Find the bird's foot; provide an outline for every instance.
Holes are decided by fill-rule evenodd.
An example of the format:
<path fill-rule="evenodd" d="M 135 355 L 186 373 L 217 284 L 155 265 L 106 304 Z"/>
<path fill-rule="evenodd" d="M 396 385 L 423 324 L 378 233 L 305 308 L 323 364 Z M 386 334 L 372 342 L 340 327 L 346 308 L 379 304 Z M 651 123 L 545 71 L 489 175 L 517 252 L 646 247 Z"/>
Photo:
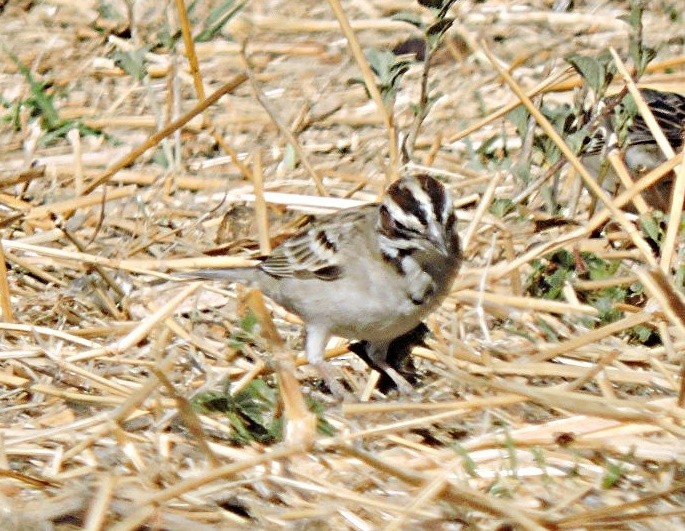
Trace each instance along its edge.
<path fill-rule="evenodd" d="M 415 394 L 415 390 L 411 383 L 405 378 L 395 369 L 388 365 L 386 365 L 382 368 L 388 376 L 392 379 L 401 395 L 408 396 Z"/>
<path fill-rule="evenodd" d="M 348 392 L 340 382 L 335 378 L 334 369 L 327 361 L 323 361 L 312 364 L 317 370 L 331 392 L 334 398 L 338 401 L 347 403 L 356 402 L 357 400 L 352 394 Z"/>

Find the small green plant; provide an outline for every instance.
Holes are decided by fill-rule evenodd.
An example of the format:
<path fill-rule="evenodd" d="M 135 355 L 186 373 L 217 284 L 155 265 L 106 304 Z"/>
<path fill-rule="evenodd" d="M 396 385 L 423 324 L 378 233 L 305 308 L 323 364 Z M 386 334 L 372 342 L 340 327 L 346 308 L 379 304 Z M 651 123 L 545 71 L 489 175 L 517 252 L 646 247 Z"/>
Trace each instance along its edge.
<path fill-rule="evenodd" d="M 613 58 L 608 50 L 604 50 L 596 57 L 585 56 L 578 54 L 572 54 L 566 57 L 566 61 L 575 69 L 585 82 L 587 87 L 592 90 L 596 101 L 604 98 L 605 94 L 617 71 Z M 646 46 L 643 40 L 643 27 L 642 20 L 646 3 L 642 0 L 633 0 L 628 14 L 620 18 L 627 22 L 631 28 L 628 41 L 628 52 L 636 72 L 635 79 L 641 77 L 650 61 L 656 56 L 656 50 Z M 625 106 L 616 113 L 616 131 L 619 137 L 619 145 L 622 145 L 622 141 L 625 134 L 623 130 L 627 129 L 626 122 L 630 121 L 637 111 L 637 107 L 624 99 L 625 91 L 619 95 L 614 103 L 601 112 L 604 116 L 613 111 L 613 105 Z M 591 121 L 585 125 L 590 127 L 592 132 L 597 125 L 597 117 L 593 117 Z"/>
<path fill-rule="evenodd" d="M 404 144 L 404 153 L 411 158 L 420 129 L 435 102 L 443 95 L 439 92 L 431 92 L 429 85 L 429 77 L 432 59 L 439 48 L 447 32 L 454 22 L 454 18 L 447 16 L 450 9 L 457 0 L 418 0 L 419 4 L 431 11 L 433 18 L 429 23 L 424 25 L 419 19 L 408 17 L 400 18 L 412 24 L 423 31 L 425 47 L 423 55 L 423 68 L 421 80 L 421 88 L 418 103 L 411 105 L 415 118 Z"/>
<path fill-rule="evenodd" d="M 236 445 L 243 445 L 255 442 L 262 444 L 273 444 L 282 439 L 282 419 L 277 410 L 277 393 L 262 380 L 254 380 L 234 396 L 230 392 L 227 383 L 222 392 L 211 392 L 196 397 L 193 401 L 193 405 L 202 412 L 223 412 L 234 431 L 231 438 Z"/>
<path fill-rule="evenodd" d="M 575 119 L 575 113 L 572 107 L 568 105 L 557 107 L 543 105 L 540 109 L 542 113 L 559 132 L 563 132 L 565 141 L 575 152 L 579 152 L 588 134 L 586 130 L 574 130 L 571 126 Z M 533 140 L 534 155 L 538 164 L 549 166 L 557 164 L 560 158 L 561 153 L 556 144 L 547 137 L 538 135 Z M 508 113 L 505 117 L 516 127 L 518 135 L 524 138 L 527 134 L 530 114 L 524 107 L 520 106 Z"/>
<path fill-rule="evenodd" d="M 526 289 L 531 296 L 554 300 L 561 300 L 562 290 L 565 282 L 570 279 L 574 270 L 574 263 L 572 254 L 567 251 L 562 250 L 554 253 L 542 259 L 533 261 L 533 272 L 529 277 Z"/>
<path fill-rule="evenodd" d="M 458 443 L 455 442 L 450 445 L 453 450 L 462 458 L 462 468 L 469 476 L 474 477 L 478 477 L 477 466 L 476 462 L 472 458 L 464 447 Z"/>
<path fill-rule="evenodd" d="M 384 103 L 389 110 L 393 108 L 396 95 L 401 85 L 401 79 L 410 67 L 411 61 L 405 57 L 398 57 L 390 51 L 371 48 L 366 51 L 365 55 L 370 67 L 377 79 L 377 86 L 383 99 Z M 359 78 L 352 78 L 349 83 L 365 85 L 363 80 Z"/>
<path fill-rule="evenodd" d="M 505 448 L 508 454 L 509 468 L 511 472 L 512 477 L 518 477 L 518 470 L 519 466 L 517 449 L 515 440 L 511 436 L 510 430 L 509 432 L 508 428 L 505 432 Z"/>
<path fill-rule="evenodd" d="M 41 117 L 42 125 L 45 130 L 52 131 L 59 127 L 61 124 L 57 110 L 54 104 L 54 95 L 48 92 L 52 87 L 51 82 L 37 81 L 29 69 L 20 60 L 16 55 L 8 50 L 4 50 L 15 64 L 19 71 L 24 77 L 29 86 L 31 95 L 23 101 L 23 105 L 31 109 L 31 117 Z"/>
<path fill-rule="evenodd" d="M 253 345 L 259 342 L 257 326 L 259 321 L 253 311 L 248 311 L 241 319 L 238 323 L 238 329 L 231 336 L 229 340 L 229 346 L 236 350 L 241 351 L 245 345 Z"/>
<path fill-rule="evenodd" d="M 516 209 L 516 206 L 511 199 L 507 198 L 495 198 L 490 206 L 490 213 L 500 218 L 504 218 L 508 214 Z"/>
<path fill-rule="evenodd" d="M 639 220 L 643 235 L 650 246 L 657 255 L 661 254 L 663 244 L 669 219 L 669 215 L 658 210 L 654 210 L 641 216 Z M 685 291 L 685 266 L 682 265 L 675 271 L 674 286 L 677 290 Z M 682 213 L 678 230 L 678 239 L 685 237 L 685 214 Z"/>
<path fill-rule="evenodd" d="M 608 462 L 605 473 L 601 481 L 601 485 L 603 489 L 609 489 L 615 486 L 622 477 L 624 472 L 623 467 L 620 463 Z"/>
<path fill-rule="evenodd" d="M 625 89 L 615 96 L 607 97 L 607 89 L 618 71 L 611 52 L 607 49 L 594 56 L 574 53 L 564 57 L 568 64 L 572 66 L 584 81 L 583 90 L 577 93 L 576 102 L 573 106 L 565 105 L 555 109 L 541 103 L 540 110 L 550 121 L 572 151 L 579 156 L 600 151 L 605 144 L 609 128 L 616 134 L 616 147 L 620 148 L 625 144 L 629 129 L 637 112 L 637 108 Z M 632 0 L 629 11 L 624 18 L 630 27 L 627 46 L 630 59 L 635 68 L 637 79 L 641 76 L 649 62 L 655 57 L 655 51 L 644 45 L 642 19 L 646 4 L 643 0 Z M 544 168 L 548 177 L 556 177 L 565 163 L 556 145 L 543 135 L 538 135 L 534 140 L 530 156 L 531 161 Z M 515 125 L 520 136 L 525 139 L 530 133 L 530 117 L 524 109 L 518 108 L 508 114 L 507 118 Z M 554 185 L 542 188 L 542 194 L 551 213 L 556 213 L 560 207 Z M 604 159 L 595 178 L 600 185 L 611 168 L 609 161 Z M 522 163 L 514 167 L 514 174 L 528 184 L 532 172 L 524 170 Z"/>
<path fill-rule="evenodd" d="M 253 443 L 268 445 L 274 444 L 281 441 L 283 437 L 283 412 L 279 402 L 279 396 L 277 390 L 271 387 L 263 380 L 255 379 L 242 390 L 234 395 L 231 395 L 228 382 L 220 392 L 210 392 L 197 396 L 193 401 L 193 406 L 203 413 L 216 412 L 224 414 L 233 430 L 231 437 L 233 443 L 240 446 Z M 333 427 L 326 421 L 323 415 L 324 409 L 323 405 L 308 397 L 307 406 L 317 417 L 317 428 L 319 432 L 331 436 L 334 432 Z"/>
<path fill-rule="evenodd" d="M 544 478 L 546 482 L 551 479 L 548 472 L 547 463 L 545 458 L 545 454 L 542 448 L 536 446 L 531 449 L 532 454 L 535 462 L 542 472 Z"/>
<path fill-rule="evenodd" d="M 430 10 L 432 18 L 427 24 L 415 13 L 399 13 L 393 16 L 394 19 L 406 22 L 422 30 L 423 38 L 417 45 L 418 49 L 413 53 L 396 52 L 371 48 L 366 51 L 366 59 L 377 80 L 377 86 L 387 109 L 392 113 L 394 109 L 395 98 L 400 88 L 403 77 L 414 61 L 423 61 L 423 69 L 419 101 L 411 106 L 415 118 L 403 145 L 403 152 L 407 157 L 411 158 L 417 136 L 420 128 L 435 101 L 442 95 L 438 93 L 432 94 L 428 85 L 431 60 L 438 49 L 447 31 L 455 20 L 447 15 L 455 0 L 417 0 L 420 5 Z M 364 84 L 363 80 L 355 78 L 349 82 Z"/>
<path fill-rule="evenodd" d="M 670 216 L 668 214 L 658 210 L 655 210 L 641 216 L 639 221 L 643 234 L 655 252 L 660 253 L 664 240 Z M 680 220 L 678 231 L 679 238 L 685 237 L 685 214 L 682 214 Z M 678 283 L 677 286 L 682 288 L 682 283 Z"/>
<path fill-rule="evenodd" d="M 3 50 L 14 63 L 19 71 L 24 77 L 29 87 L 30 96 L 14 104 L 12 110 L 6 117 L 17 131 L 21 126 L 19 118 L 22 108 L 30 109 L 30 117 L 40 119 L 41 129 L 45 132 L 38 142 L 40 146 L 49 145 L 57 139 L 62 138 L 71 130 L 75 128 L 84 136 L 101 134 L 98 130 L 88 127 L 76 120 L 61 120 L 55 102 L 55 95 L 52 91 L 52 83 L 47 81 L 38 81 L 27 67 L 21 61 L 17 55 L 3 47 Z M 9 106 L 5 101 L 4 105 Z"/>
<path fill-rule="evenodd" d="M 642 21 L 645 10 L 648 4 L 645 0 L 632 0 L 630 10 L 628 15 L 622 18 L 630 25 L 631 29 L 629 40 L 629 54 L 636 70 L 636 78 L 641 77 L 649 63 L 656 57 L 657 51 L 645 45 L 643 39 L 643 23 Z"/>
<path fill-rule="evenodd" d="M 199 10 L 195 10 L 199 3 L 195 0 L 187 5 L 187 14 L 192 26 L 200 28 L 193 37 L 194 42 L 209 42 L 219 34 L 231 20 L 237 16 L 244 8 L 248 1 L 226 0 L 211 9 L 203 20 L 195 13 Z M 156 34 L 157 43 L 149 48 L 156 49 L 160 47 L 171 50 L 176 47 L 182 36 L 181 30 L 175 27 L 171 28 L 165 23 Z"/>
<path fill-rule="evenodd" d="M 579 54 L 572 54 L 565 57 L 565 60 L 571 65 L 598 97 L 603 97 L 608 87 L 615 76 L 617 70 L 612 57 L 608 51 L 604 51 L 596 57 L 587 56 Z"/>
<path fill-rule="evenodd" d="M 495 497 L 507 500 L 511 500 L 515 498 L 514 492 L 512 491 L 510 486 L 506 483 L 506 479 L 499 478 L 493 481 L 487 490 L 488 493 Z"/>
<path fill-rule="evenodd" d="M 621 264 L 620 261 L 603 259 L 590 252 L 572 253 L 563 249 L 533 262 L 533 273 L 529 276 L 526 288 L 529 294 L 536 297 L 563 301 L 563 288 L 566 283 L 577 279 L 595 281 L 609 279 L 615 276 Z M 624 314 L 619 306 L 626 305 L 641 307 L 646 301 L 642 286 L 638 281 L 629 285 L 617 285 L 594 290 L 576 291 L 580 301 L 593 306 L 598 310 L 598 318 L 587 324 L 597 326 L 603 326 L 621 319 Z M 626 335 L 630 341 L 651 345 L 659 341 L 658 335 L 651 327 L 641 326 L 627 330 Z"/>

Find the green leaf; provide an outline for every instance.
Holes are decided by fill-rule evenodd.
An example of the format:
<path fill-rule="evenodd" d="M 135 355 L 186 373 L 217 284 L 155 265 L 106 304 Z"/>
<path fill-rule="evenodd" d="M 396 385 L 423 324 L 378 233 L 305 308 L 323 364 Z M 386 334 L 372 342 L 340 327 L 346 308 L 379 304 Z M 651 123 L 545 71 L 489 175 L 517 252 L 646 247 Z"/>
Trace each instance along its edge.
<path fill-rule="evenodd" d="M 454 18 L 444 18 L 430 26 L 426 31 L 426 42 L 430 49 L 434 49 L 437 48 L 447 30 L 451 27 L 454 22 Z"/>
<path fill-rule="evenodd" d="M 628 292 L 625 288 L 619 287 L 613 287 L 589 293 L 586 300 L 599 311 L 599 326 L 614 322 L 622 317 L 622 312 L 615 307 L 619 303 L 624 303 Z"/>
<path fill-rule="evenodd" d="M 530 115 L 526 108 L 520 105 L 508 113 L 507 112 L 506 117 L 516 128 L 519 136 L 524 137 L 527 132 Z"/>
<path fill-rule="evenodd" d="M 236 3 L 235 0 L 228 0 L 211 10 L 206 20 L 202 31 L 194 38 L 195 42 L 206 42 L 212 39 L 219 31 L 245 7 L 246 2 L 242 2 Z"/>
<path fill-rule="evenodd" d="M 560 250 L 553 253 L 550 259 L 561 267 L 568 269 L 572 268 L 576 265 L 574 256 L 571 252 L 564 250 Z"/>
<path fill-rule="evenodd" d="M 307 395 L 304 399 L 309 410 L 317 416 L 317 430 L 321 435 L 331 436 L 335 435 L 336 429 L 325 419 L 326 408 L 322 402 L 316 400 L 309 395 Z"/>
<path fill-rule="evenodd" d="M 391 77 L 392 67 L 395 65 L 396 57 L 392 52 L 385 50 L 379 50 L 375 48 L 369 48 L 365 54 L 370 66 L 382 84 L 387 84 Z"/>
<path fill-rule="evenodd" d="M 244 317 L 239 321 L 239 328 L 244 332 L 252 335 L 255 331 L 256 325 L 258 324 L 258 320 L 255 313 L 249 310 Z"/>
<path fill-rule="evenodd" d="M 45 133 L 39 140 L 38 145 L 42 147 L 49 146 L 58 139 L 64 138 L 69 131 L 75 128 L 79 130 L 81 136 L 97 136 L 102 134 L 101 131 L 88 127 L 75 120 L 59 121 L 53 129 Z"/>
<path fill-rule="evenodd" d="M 616 484 L 622 476 L 623 470 L 620 464 L 609 463 L 605 474 L 601 481 L 601 487 L 604 489 L 608 489 L 616 485 Z"/>
<path fill-rule="evenodd" d="M 498 198 L 492 201 L 490 208 L 490 213 L 500 218 L 504 218 L 504 216 L 515 209 L 515 205 L 511 199 L 505 198 Z"/>
<path fill-rule="evenodd" d="M 553 300 L 560 298 L 563 287 L 569 275 L 569 271 L 563 268 L 559 268 L 550 275 L 545 278 L 550 288 L 543 298 L 551 299 Z"/>
<path fill-rule="evenodd" d="M 547 322 L 539 318 L 535 320 L 535 325 L 544 335 L 545 340 L 548 342 L 559 342 L 560 340 L 558 331 Z"/>
<path fill-rule="evenodd" d="M 583 77 L 590 87 L 598 93 L 602 92 L 606 78 L 606 71 L 603 65 L 597 60 L 591 57 L 585 56 L 578 54 L 571 54 L 564 59 Z"/>
<path fill-rule="evenodd" d="M 279 393 L 262 379 L 254 379 L 245 388 L 232 396 L 230 392 L 230 386 L 227 381 L 222 392 L 212 392 L 204 393 L 195 397 L 192 402 L 193 406 L 200 411 L 209 412 L 218 412 L 224 414 L 233 431 L 231 438 L 233 442 L 240 445 L 251 444 L 256 442 L 260 444 L 274 444 L 283 439 L 283 410 L 279 406 Z M 318 420 L 317 427 L 320 433 L 331 436 L 335 434 L 335 430 L 323 417 L 324 410 L 323 405 L 308 397 L 307 402 L 308 409 L 316 414 Z"/>
<path fill-rule="evenodd" d="M 587 252 L 583 252 L 582 257 L 585 264 L 589 271 L 589 276 L 591 280 L 602 280 L 614 276 L 620 265 L 620 261 L 616 260 L 605 260 L 598 257 L 595 254 Z"/>
<path fill-rule="evenodd" d="M 43 120 L 43 125 L 46 130 L 50 131 L 58 127 L 61 123 L 57 110 L 54 104 L 54 97 L 47 94 L 46 90 L 49 84 L 36 81 L 31 72 L 21 61 L 18 56 L 3 46 L 1 47 L 14 63 L 19 71 L 24 77 L 29 85 L 32 97 L 26 101 L 31 105 L 34 106 Z"/>
<path fill-rule="evenodd" d="M 644 344 L 648 342 L 652 336 L 653 331 L 650 327 L 643 325 L 638 325 L 630 329 L 631 336 L 639 343 Z"/>
<path fill-rule="evenodd" d="M 231 335 L 228 343 L 230 347 L 240 351 L 245 344 L 254 344 L 257 342 L 256 329 L 258 322 L 256 315 L 252 311 L 248 311 L 246 315 L 238 322 L 238 330 Z"/>
<path fill-rule="evenodd" d="M 572 149 L 575 154 L 578 154 L 583 147 L 585 146 L 586 140 L 589 136 L 587 127 L 584 127 L 579 130 L 573 133 L 567 135 L 564 139 L 568 146 Z"/>
<path fill-rule="evenodd" d="M 629 286 L 630 290 L 633 294 L 639 294 L 637 295 L 644 293 L 644 286 L 639 282 L 635 282 Z"/>
<path fill-rule="evenodd" d="M 366 55 L 369 65 L 375 74 L 378 80 L 378 87 L 385 104 L 389 106 L 391 105 L 400 86 L 400 82 L 403 76 L 411 65 L 411 61 L 404 56 L 397 57 L 390 51 L 372 48 L 367 50 Z"/>
<path fill-rule="evenodd" d="M 663 237 L 663 230 L 659 222 L 653 214 L 648 214 L 641 217 L 640 220 L 641 227 L 652 240 L 657 243 L 660 243 Z"/>
<path fill-rule="evenodd" d="M 453 450 L 462 458 L 462 468 L 469 476 L 474 477 L 478 477 L 478 469 L 477 464 L 469 454 L 463 446 L 458 443 L 454 443 L 450 445 Z"/>
<path fill-rule="evenodd" d="M 557 146 L 549 137 L 545 136 L 539 140 L 540 145 L 542 149 L 544 155 L 544 159 L 548 164 L 553 165 L 558 161 L 561 156 L 561 152 Z"/>
<path fill-rule="evenodd" d="M 644 45 L 643 36 L 644 31 L 643 26 L 643 16 L 647 3 L 641 0 L 635 0 L 631 2 L 631 7 L 629 15 L 623 18 L 631 27 L 629 42 L 629 55 L 635 67 L 637 78 L 641 77 L 650 61 L 656 56 L 655 50 Z"/>
<path fill-rule="evenodd" d="M 631 56 L 636 67 L 637 75 L 640 78 L 645 71 L 648 64 L 655 58 L 657 54 L 656 50 L 650 47 L 640 46 L 638 53 L 637 51 L 633 57 L 631 53 Z M 630 44 L 629 49 L 634 48 Z"/>
<path fill-rule="evenodd" d="M 528 164 L 515 164 L 511 170 L 514 177 L 522 182 L 527 185 L 532 181 L 532 177 L 531 166 Z"/>
<path fill-rule="evenodd" d="M 620 17 L 618 17 L 626 22 L 634 29 L 639 29 L 642 24 L 642 18 L 645 7 L 645 3 L 640 0 L 632 0 L 631 3 L 631 8 L 628 14 Z"/>
<path fill-rule="evenodd" d="M 143 79 L 147 73 L 145 66 L 145 55 L 150 51 L 151 47 L 150 45 L 129 52 L 125 51 L 118 51 L 113 54 L 114 62 L 119 66 L 127 73 L 139 81 Z"/>
<path fill-rule="evenodd" d="M 40 139 L 38 143 L 41 147 L 49 146 L 54 143 L 57 139 L 64 138 L 69 131 L 75 127 L 75 122 L 71 121 L 67 121 L 65 122 L 61 122 L 58 124 L 53 124 L 54 128 L 45 133 Z"/>
<path fill-rule="evenodd" d="M 424 25 L 421 17 L 418 13 L 406 12 L 399 12 L 392 15 L 391 20 L 394 20 L 408 23 L 422 30 Z"/>

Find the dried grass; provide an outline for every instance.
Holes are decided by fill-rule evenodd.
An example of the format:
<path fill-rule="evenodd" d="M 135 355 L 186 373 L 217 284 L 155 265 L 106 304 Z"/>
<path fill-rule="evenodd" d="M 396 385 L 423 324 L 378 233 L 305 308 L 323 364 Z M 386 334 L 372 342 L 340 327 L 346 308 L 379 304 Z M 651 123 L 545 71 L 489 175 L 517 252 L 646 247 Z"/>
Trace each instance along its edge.
<path fill-rule="evenodd" d="M 307 366 L 299 359 L 300 387 L 291 355 L 301 346 L 297 318 L 240 289 L 172 283 L 166 273 L 178 269 L 249 264 L 249 250 L 266 250 L 295 229 L 302 212 L 328 211 L 377 198 L 387 180 L 401 169 L 391 141 L 411 127 L 422 72 L 414 66 L 404 79 L 394 116 L 349 79 L 372 80 L 361 51 L 371 46 L 386 49 L 417 32 L 389 16 L 399 10 L 428 15 L 412 1 L 374 2 L 252 2 L 211 42 L 191 44 L 215 2 L 198 2 L 189 21 L 178 23 L 182 3 L 133 2 L 134 25 L 127 34 L 125 2 L 102 2 L 119 17 L 100 17 L 96 2 L 49 1 L 6 3 L 0 40 L 0 111 L 32 95 L 30 86 L 6 51 L 14 53 L 38 81 L 50 80 L 60 114 L 108 135 L 70 134 L 43 148 L 38 122 L 26 105 L 11 123 L 0 121 L 0 401 L 0 529 L 225 529 L 234 527 L 496 529 L 505 525 L 525 529 L 682 529 L 684 522 L 685 417 L 682 354 L 685 348 L 685 307 L 671 274 L 683 266 L 683 246 L 671 227 L 659 258 L 624 210 L 645 188 L 676 167 L 676 197 L 685 194 L 685 172 L 680 153 L 612 198 L 597 189 L 602 209 L 590 216 L 588 193 L 582 192 L 568 222 L 540 230 L 543 178 L 527 188 L 510 173 L 477 165 L 474 150 L 499 132 L 506 141 L 497 156 L 516 158 L 521 141 L 501 116 L 543 93 L 549 101 L 568 102 L 578 81 L 559 58 L 573 51 L 592 53 L 610 45 L 624 58 L 627 44 L 626 1 L 577 2 L 574 13 L 553 13 L 547 0 L 456 3 L 457 19 L 444 53 L 432 68 L 430 82 L 443 94 L 416 138 L 415 162 L 445 177 L 457 196 L 467 258 L 451 297 L 428 322 L 435 337 L 414 352 L 421 378 L 415 398 L 398 400 L 380 395 L 368 383 L 369 371 L 341 345 L 330 350 L 362 403 L 324 406 L 333 435 L 317 433 L 301 392 L 321 399 Z M 274 373 L 288 424 L 283 443 L 235 445 L 233 428 L 224 415 L 195 410 L 191 401 L 230 382 L 233 394 Z M 562 301 L 534 298 L 525 291 L 535 261 L 559 248 L 626 261 L 613 278 L 565 284 Z M 683 22 L 669 19 L 668 2 L 653 2 L 644 22 L 647 44 L 663 46 L 642 83 L 683 92 Z M 598 325 L 598 310 L 581 299 L 590 290 L 630 284 L 640 279 L 648 300 L 641 306 L 622 304 L 622 318 Z M 183 34 L 175 52 L 163 47 L 145 53 L 148 77 L 138 82 L 114 61 L 115 54 L 160 41 L 165 28 Z M 248 306 L 266 328 L 273 314 L 277 327 L 237 352 L 229 342 Z M 597 185 L 571 153 L 574 170 L 564 169 L 558 192 L 572 204 L 572 191 Z M 525 198 L 529 214 L 497 217 L 488 208 L 498 198 Z M 657 346 L 630 343 L 624 332 L 639 323 L 658 331 Z M 676 200 L 668 227 L 677 226 L 683 203 Z M 593 233 L 611 219 L 619 224 L 599 238 Z"/>

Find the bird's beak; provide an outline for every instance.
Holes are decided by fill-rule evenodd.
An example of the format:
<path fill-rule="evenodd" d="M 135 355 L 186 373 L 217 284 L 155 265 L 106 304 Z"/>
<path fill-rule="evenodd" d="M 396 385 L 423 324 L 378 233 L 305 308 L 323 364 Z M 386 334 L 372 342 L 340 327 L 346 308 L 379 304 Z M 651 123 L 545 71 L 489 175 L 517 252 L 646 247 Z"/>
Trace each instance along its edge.
<path fill-rule="evenodd" d="M 433 244 L 439 253 L 447 258 L 449 255 L 449 251 L 447 247 L 445 235 L 441 227 L 439 227 L 436 225 L 432 225 L 429 229 L 428 237 L 429 241 Z"/>

